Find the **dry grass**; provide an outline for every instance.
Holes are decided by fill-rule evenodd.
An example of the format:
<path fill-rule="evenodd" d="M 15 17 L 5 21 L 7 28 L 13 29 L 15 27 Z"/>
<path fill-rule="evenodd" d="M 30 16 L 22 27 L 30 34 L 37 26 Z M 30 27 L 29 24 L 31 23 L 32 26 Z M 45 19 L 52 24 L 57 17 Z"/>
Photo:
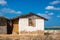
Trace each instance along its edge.
<path fill-rule="evenodd" d="M 0 36 L 0 40 L 60 40 L 60 34 L 51 34 L 47 33 L 44 35 L 42 35 L 43 31 L 30 32 L 27 32 L 23 31 L 19 34 L 11 34 L 9 35 L 5 34 L 1 34 Z"/>
<path fill-rule="evenodd" d="M 60 40 L 60 35 L 16 35 L 10 34 L 12 35 L 0 35 L 0 40 Z"/>

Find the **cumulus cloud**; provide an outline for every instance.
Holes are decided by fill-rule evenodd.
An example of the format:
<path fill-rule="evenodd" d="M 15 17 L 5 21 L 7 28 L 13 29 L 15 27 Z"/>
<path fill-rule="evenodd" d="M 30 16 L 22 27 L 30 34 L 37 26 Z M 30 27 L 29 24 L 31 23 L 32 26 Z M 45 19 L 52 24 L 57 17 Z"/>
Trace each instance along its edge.
<path fill-rule="evenodd" d="M 19 14 L 23 13 L 20 11 L 16 11 L 12 9 L 8 8 L 2 8 L 1 10 L 0 8 L 0 12 L 3 13 L 10 13 Z"/>
<path fill-rule="evenodd" d="M 48 13 L 49 16 L 53 15 L 55 13 Z"/>
<path fill-rule="evenodd" d="M 59 0 L 55 0 L 55 1 L 50 2 L 50 4 L 55 5 L 56 4 L 60 4 L 60 1 Z"/>
<path fill-rule="evenodd" d="M 36 14 L 45 18 L 50 19 L 50 17 L 46 14 L 37 13 L 39 14 Z"/>
<path fill-rule="evenodd" d="M 23 13 L 20 11 L 15 12 L 18 14 Z"/>
<path fill-rule="evenodd" d="M 54 13 L 47 13 L 43 14 L 40 13 L 36 14 L 45 18 L 50 19 L 51 17 Z"/>
<path fill-rule="evenodd" d="M 45 13 L 46 13 L 50 16 L 54 14 L 55 13 L 51 12 L 45 11 Z"/>
<path fill-rule="evenodd" d="M 53 6 L 47 6 L 46 9 L 49 9 L 47 10 L 52 9 L 55 7 Z"/>
<path fill-rule="evenodd" d="M 48 13 L 48 11 L 45 11 L 45 13 Z"/>
<path fill-rule="evenodd" d="M 52 6 L 48 6 L 44 9 L 51 10 L 60 10 L 60 8 Z"/>
<path fill-rule="evenodd" d="M 6 5 L 8 3 L 4 0 L 0 0 L 0 5 Z"/>
<path fill-rule="evenodd" d="M 57 15 L 58 18 L 60 18 L 60 15 Z"/>

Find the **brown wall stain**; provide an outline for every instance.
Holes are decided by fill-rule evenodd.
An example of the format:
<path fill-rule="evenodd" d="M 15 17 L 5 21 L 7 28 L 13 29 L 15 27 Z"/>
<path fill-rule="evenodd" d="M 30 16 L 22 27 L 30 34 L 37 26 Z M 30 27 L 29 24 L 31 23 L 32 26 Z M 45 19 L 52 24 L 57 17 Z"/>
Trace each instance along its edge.
<path fill-rule="evenodd" d="M 13 23 L 13 33 L 18 33 L 18 29 L 19 31 L 18 26 L 18 20 L 14 20 Z"/>

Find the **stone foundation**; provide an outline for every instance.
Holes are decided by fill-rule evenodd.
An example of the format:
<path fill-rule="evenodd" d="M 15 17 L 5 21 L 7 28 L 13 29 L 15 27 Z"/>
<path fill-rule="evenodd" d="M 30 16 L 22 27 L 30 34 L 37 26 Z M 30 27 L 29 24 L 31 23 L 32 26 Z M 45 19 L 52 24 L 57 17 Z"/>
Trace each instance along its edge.
<path fill-rule="evenodd" d="M 25 31 L 21 31 L 20 33 L 16 32 L 18 33 L 12 33 L 14 34 L 25 35 L 44 35 L 44 31 L 39 30 L 35 31 L 30 32 L 29 30 L 29 32 Z"/>

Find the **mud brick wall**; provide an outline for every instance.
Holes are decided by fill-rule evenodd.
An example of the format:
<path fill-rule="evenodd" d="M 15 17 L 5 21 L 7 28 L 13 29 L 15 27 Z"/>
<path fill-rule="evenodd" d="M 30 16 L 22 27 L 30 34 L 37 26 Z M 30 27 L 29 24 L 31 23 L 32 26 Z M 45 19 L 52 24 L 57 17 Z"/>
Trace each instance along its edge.
<path fill-rule="evenodd" d="M 7 32 L 7 26 L 0 26 L 0 34 L 6 34 Z"/>

